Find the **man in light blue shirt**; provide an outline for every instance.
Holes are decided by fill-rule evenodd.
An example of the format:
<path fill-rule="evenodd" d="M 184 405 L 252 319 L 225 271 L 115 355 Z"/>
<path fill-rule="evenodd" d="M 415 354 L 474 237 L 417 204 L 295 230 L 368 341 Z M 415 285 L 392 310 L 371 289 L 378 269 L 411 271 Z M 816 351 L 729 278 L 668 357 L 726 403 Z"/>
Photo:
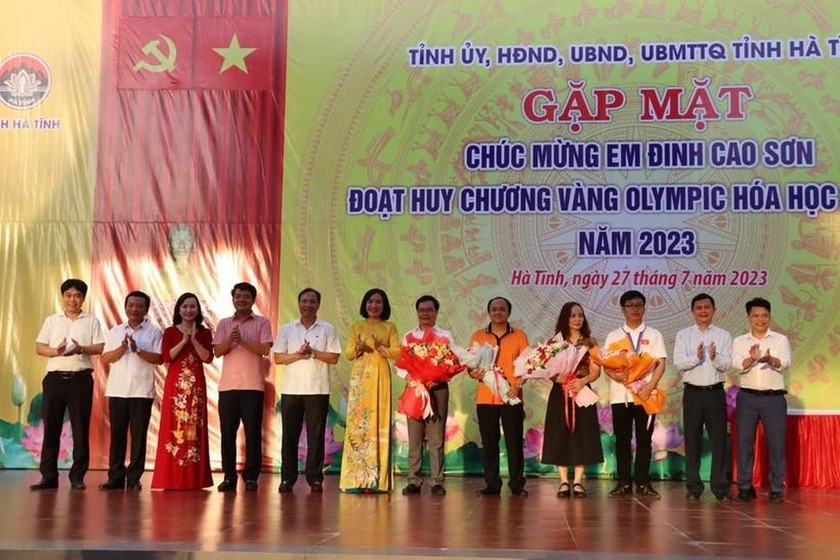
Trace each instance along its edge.
<path fill-rule="evenodd" d="M 726 430 L 727 416 L 723 377 L 732 364 L 732 338 L 728 332 L 712 324 L 715 311 L 715 303 L 713 297 L 702 292 L 692 299 L 691 308 L 696 324 L 677 332 L 673 354 L 675 364 L 683 378 L 684 385 L 683 402 L 683 427 L 685 438 L 685 459 L 687 496 L 689 500 L 698 501 L 705 487 L 699 475 L 704 425 L 708 433 L 711 445 L 712 462 L 710 476 L 711 490 L 720 502 L 730 499 L 730 485 L 727 474 L 726 449 Z"/>

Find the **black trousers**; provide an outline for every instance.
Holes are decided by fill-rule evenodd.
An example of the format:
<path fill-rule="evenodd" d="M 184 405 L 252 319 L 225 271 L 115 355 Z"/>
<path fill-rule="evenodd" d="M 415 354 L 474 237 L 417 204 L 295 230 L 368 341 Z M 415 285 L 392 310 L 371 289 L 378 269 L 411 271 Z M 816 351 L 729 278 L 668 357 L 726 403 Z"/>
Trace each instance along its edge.
<path fill-rule="evenodd" d="M 153 399 L 145 398 L 133 398 L 109 397 L 110 437 L 108 481 L 117 484 L 135 484 L 139 483 L 145 469 L 146 450 L 148 429 L 152 411 Z M 129 463 L 126 469 L 125 460 L 129 433 L 131 441 Z"/>
<path fill-rule="evenodd" d="M 500 439 L 500 421 L 504 431 L 504 436 L 507 453 L 509 475 L 510 479 L 508 485 L 512 492 L 517 493 L 525 487 L 524 466 L 524 407 L 522 403 L 515 405 L 501 405 L 477 404 L 477 414 L 483 450 L 483 464 L 484 476 L 487 487 L 493 490 L 501 490 L 502 482 L 500 471 L 499 443 Z"/>
<path fill-rule="evenodd" d="M 612 404 L 613 425 L 616 445 L 617 479 L 622 484 L 630 484 L 632 480 L 639 484 L 647 484 L 650 480 L 649 472 L 652 454 L 651 440 L 654 426 L 655 415 L 648 415 L 642 406 L 631 403 L 625 404 Z M 635 462 L 633 466 L 633 472 L 631 475 L 631 462 L 632 456 L 631 441 L 635 431 L 636 449 Z"/>
<path fill-rule="evenodd" d="M 325 456 L 325 434 L 329 405 L 329 395 L 309 395 L 281 394 L 282 427 L 281 480 L 292 485 L 296 482 L 298 475 L 298 446 L 304 422 L 307 428 L 307 453 L 305 463 L 305 478 L 309 485 L 323 482 L 323 471 Z"/>
<path fill-rule="evenodd" d="M 722 383 L 710 389 L 685 385 L 683 396 L 683 424 L 685 439 L 686 488 L 690 493 L 703 493 L 704 485 L 700 478 L 700 469 L 704 426 L 709 435 L 712 461 L 710 476 L 710 486 L 714 494 L 729 493 L 730 485 L 727 474 L 726 425 L 727 421 L 726 398 Z"/>
<path fill-rule="evenodd" d="M 264 392 L 255 390 L 231 390 L 219 392 L 218 407 L 220 422 L 222 468 L 225 480 L 236 482 L 237 478 L 237 434 L 240 423 L 244 426 L 245 439 L 245 461 L 243 473 L 243 479 L 247 481 L 258 481 L 262 463 L 262 427 Z"/>
<path fill-rule="evenodd" d="M 52 482 L 58 480 L 58 460 L 60 449 L 60 439 L 63 426 L 65 411 L 69 411 L 73 440 L 73 461 L 69 474 L 70 481 L 74 483 L 83 482 L 89 467 L 89 427 L 92 408 L 93 384 L 92 370 L 85 370 L 81 372 L 48 372 L 42 381 L 43 399 L 43 427 L 44 431 L 41 454 L 40 471 L 43 481 Z"/>

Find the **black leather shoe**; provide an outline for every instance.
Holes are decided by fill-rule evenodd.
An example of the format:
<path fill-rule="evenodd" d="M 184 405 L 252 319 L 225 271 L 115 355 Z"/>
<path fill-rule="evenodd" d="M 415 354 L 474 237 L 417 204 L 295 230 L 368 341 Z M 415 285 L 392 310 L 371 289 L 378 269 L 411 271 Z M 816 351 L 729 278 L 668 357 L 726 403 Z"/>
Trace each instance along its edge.
<path fill-rule="evenodd" d="M 281 493 L 287 493 L 292 492 L 293 488 L 293 487 L 290 483 L 286 482 L 281 482 L 278 488 L 278 492 Z"/>
<path fill-rule="evenodd" d="M 75 491 L 79 490 L 84 490 L 86 489 L 86 485 L 83 481 L 79 481 L 77 482 L 72 482 L 70 488 L 71 486 L 71 490 Z"/>
<path fill-rule="evenodd" d="M 686 496 L 686 500 L 696 502 L 700 501 L 701 494 L 698 492 L 693 492 L 689 491 Z"/>
<path fill-rule="evenodd" d="M 529 495 L 528 491 L 524 489 L 521 489 L 516 491 L 512 491 L 512 495 L 520 497 L 525 498 Z"/>
<path fill-rule="evenodd" d="M 754 488 L 751 487 L 746 489 L 739 489 L 736 500 L 740 502 L 745 502 L 755 500 L 757 496 Z"/>
<path fill-rule="evenodd" d="M 486 487 L 478 491 L 479 494 L 485 496 L 496 496 L 500 495 L 501 491 L 499 489 L 489 488 L 491 487 Z"/>
<path fill-rule="evenodd" d="M 769 499 L 770 503 L 779 504 L 783 503 L 784 501 L 783 493 L 779 491 L 780 492 L 776 492 L 772 491 L 769 494 Z"/>
<path fill-rule="evenodd" d="M 37 491 L 41 490 L 54 489 L 58 488 L 58 481 L 50 481 L 42 480 L 37 483 L 33 484 L 29 486 L 30 490 Z"/>
<path fill-rule="evenodd" d="M 125 488 L 125 482 L 119 482 L 110 480 L 105 483 L 99 485 L 99 490 L 120 490 Z"/>
<path fill-rule="evenodd" d="M 633 492 L 633 487 L 629 484 L 622 484 L 620 483 L 610 491 L 608 495 L 609 498 L 619 498 L 623 497 L 632 496 Z"/>
<path fill-rule="evenodd" d="M 246 480 L 245 483 L 245 490 L 248 491 L 255 491 L 258 489 L 258 485 L 257 481 L 251 480 Z"/>
<path fill-rule="evenodd" d="M 219 492 L 231 492 L 236 490 L 236 481 L 224 480 L 216 487 Z"/>
<path fill-rule="evenodd" d="M 730 494 L 726 492 L 718 492 L 720 493 L 715 493 L 715 496 L 718 502 L 723 502 L 730 501 L 731 499 Z"/>
<path fill-rule="evenodd" d="M 434 495 L 438 496 L 442 496 L 446 495 L 446 491 L 445 487 L 441 484 L 436 484 L 431 487 L 431 494 Z"/>
<path fill-rule="evenodd" d="M 310 489 L 311 493 L 323 493 L 323 487 L 322 483 L 318 482 L 316 482 L 312 484 Z"/>
<path fill-rule="evenodd" d="M 421 491 L 421 485 L 410 483 L 402 489 L 402 495 L 408 495 L 419 494 Z"/>
<path fill-rule="evenodd" d="M 650 498 L 657 499 L 661 499 L 661 495 L 652 487 L 650 483 L 643 484 L 637 484 L 635 490 L 637 495 Z"/>
<path fill-rule="evenodd" d="M 129 482 L 126 487 L 130 490 L 138 491 L 142 490 L 142 485 L 139 481 L 137 482 Z"/>

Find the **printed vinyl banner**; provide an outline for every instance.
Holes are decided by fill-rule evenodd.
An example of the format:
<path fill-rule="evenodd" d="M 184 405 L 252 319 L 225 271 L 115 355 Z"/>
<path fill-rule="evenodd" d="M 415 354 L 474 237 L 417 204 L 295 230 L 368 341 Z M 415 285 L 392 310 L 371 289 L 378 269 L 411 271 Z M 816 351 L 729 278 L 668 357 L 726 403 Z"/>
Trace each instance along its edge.
<path fill-rule="evenodd" d="M 838 286 L 838 184 L 840 132 L 840 7 L 828 1 L 506 1 L 413 2 L 396 0 L 86 1 L 35 0 L 0 5 L 0 222 L 3 243 L 0 299 L 0 409 L 0 464 L 8 468 L 36 468 L 42 435 L 40 394 L 45 360 L 35 355 L 34 341 L 44 316 L 62 309 L 58 285 L 67 277 L 81 277 L 92 285 L 85 306 L 109 328 L 124 320 L 123 299 L 134 288 L 152 295 L 151 318 L 163 328 L 171 324 L 175 299 L 186 290 L 198 294 L 211 327 L 233 312 L 229 289 L 243 279 L 258 287 L 256 312 L 269 318 L 274 332 L 298 315 L 296 294 L 309 285 L 325 294 L 319 316 L 337 325 L 343 344 L 367 288 L 386 289 L 400 333 L 416 327 L 414 300 L 429 293 L 441 300 L 439 322 L 463 344 L 487 322 L 486 301 L 500 295 L 512 301 L 512 320 L 535 344 L 553 335 L 558 312 L 565 301 L 580 301 L 598 340 L 623 323 L 617 297 L 630 288 L 647 295 L 646 323 L 663 332 L 670 355 L 676 331 L 693 323 L 689 300 L 700 291 L 715 296 L 718 324 L 736 336 L 748 331 L 744 302 L 759 295 L 773 302 L 772 328 L 789 336 L 794 356 L 786 381 L 789 407 L 809 411 L 840 409 Z M 451 383 L 446 466 L 450 472 L 480 473 L 480 441 L 475 415 L 476 383 L 462 374 Z M 670 363 L 662 383 L 669 390 L 666 411 L 657 416 L 654 439 L 656 477 L 682 476 L 681 379 Z M 528 382 L 525 391 L 526 456 L 530 473 L 555 472 L 540 460 L 548 382 Z M 332 472 L 340 466 L 350 366 L 342 357 L 333 375 L 327 452 Z M 279 467 L 279 387 L 284 371 L 277 366 L 266 381 L 265 467 Z M 92 467 L 107 467 L 108 423 L 104 368 L 96 367 Z M 604 376 L 595 383 L 606 461 L 590 473 L 610 476 L 615 466 Z M 218 468 L 217 359 L 208 370 L 212 459 Z M 395 413 L 393 433 L 397 470 L 406 467 L 407 435 L 404 416 Z M 157 445 L 157 401 L 147 457 Z M 394 379 L 395 399 L 405 385 Z"/>

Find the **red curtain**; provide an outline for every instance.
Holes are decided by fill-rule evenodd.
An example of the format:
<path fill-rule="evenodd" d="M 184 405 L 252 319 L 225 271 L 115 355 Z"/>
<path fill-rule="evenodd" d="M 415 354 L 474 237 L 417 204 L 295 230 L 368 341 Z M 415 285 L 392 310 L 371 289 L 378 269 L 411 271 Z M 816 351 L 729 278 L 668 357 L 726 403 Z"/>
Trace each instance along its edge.
<path fill-rule="evenodd" d="M 791 415 L 787 416 L 786 443 L 786 487 L 840 488 L 840 415 Z M 763 425 L 759 424 L 756 442 L 756 459 L 752 482 L 757 486 L 768 486 L 769 464 L 764 437 Z M 737 477 L 737 433 L 733 423 L 732 434 L 733 460 L 733 477 Z"/>

